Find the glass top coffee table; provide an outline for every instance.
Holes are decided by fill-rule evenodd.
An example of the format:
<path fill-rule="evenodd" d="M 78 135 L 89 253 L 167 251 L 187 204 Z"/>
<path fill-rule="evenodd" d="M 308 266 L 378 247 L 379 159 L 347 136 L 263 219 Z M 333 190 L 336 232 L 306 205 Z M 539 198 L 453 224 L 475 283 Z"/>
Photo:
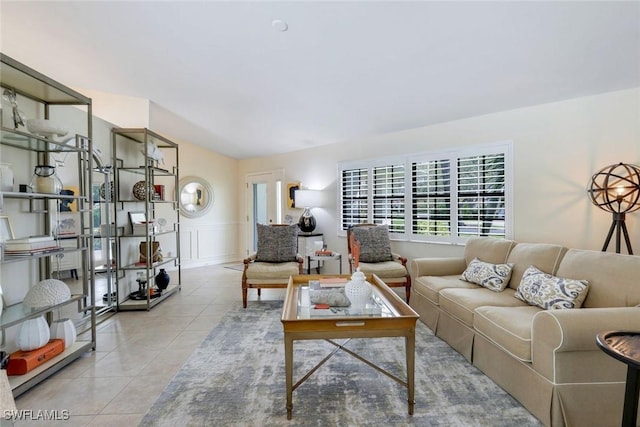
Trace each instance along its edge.
<path fill-rule="evenodd" d="M 329 282 L 341 278 L 348 280 L 350 276 L 302 275 L 290 277 L 286 293 L 281 321 L 284 329 L 287 420 L 292 418 L 292 393 L 335 353 L 341 350 L 353 356 L 407 388 L 408 398 L 408 414 L 413 415 L 414 399 L 415 327 L 419 315 L 396 294 L 376 275 L 367 276 L 367 280 L 373 287 L 373 298 L 363 310 L 358 311 L 343 307 L 331 307 L 323 310 L 305 306 L 300 289 L 311 281 L 321 280 Z M 345 347 L 350 338 L 383 338 L 386 337 L 405 337 L 406 371 L 406 380 L 401 379 L 362 357 Z M 293 381 L 293 343 L 297 340 L 325 340 L 337 348 L 294 384 Z M 334 339 L 347 339 L 347 342 L 339 343 Z"/>

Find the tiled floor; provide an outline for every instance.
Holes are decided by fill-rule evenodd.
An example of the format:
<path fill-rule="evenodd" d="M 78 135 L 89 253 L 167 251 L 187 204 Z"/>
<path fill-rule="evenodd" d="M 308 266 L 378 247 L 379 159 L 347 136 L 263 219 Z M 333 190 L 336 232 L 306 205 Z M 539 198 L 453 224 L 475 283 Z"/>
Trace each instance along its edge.
<path fill-rule="evenodd" d="M 16 403 L 19 410 L 48 410 L 69 411 L 71 416 L 69 420 L 53 422 L 47 421 L 16 422 L 16 426 L 30 425 L 99 426 L 137 426 L 144 415 L 188 357 L 232 306 L 241 304 L 241 272 L 220 265 L 182 270 L 182 291 L 172 296 L 148 312 L 144 311 L 117 313 L 98 325 L 97 350 L 85 355 L 42 383 L 17 398 Z M 284 290 L 263 290 L 261 299 L 284 299 Z M 255 290 L 249 290 L 249 300 L 257 300 L 257 294 Z"/>

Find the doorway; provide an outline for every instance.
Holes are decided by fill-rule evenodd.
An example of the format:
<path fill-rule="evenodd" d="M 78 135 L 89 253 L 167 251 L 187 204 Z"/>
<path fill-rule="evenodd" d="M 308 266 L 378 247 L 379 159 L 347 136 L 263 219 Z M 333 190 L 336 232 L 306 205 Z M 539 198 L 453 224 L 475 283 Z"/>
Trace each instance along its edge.
<path fill-rule="evenodd" d="M 257 224 L 278 224 L 282 222 L 282 186 L 284 173 L 281 169 L 277 171 L 264 172 L 247 175 L 247 256 L 251 253 L 255 253 L 257 249 Z"/>

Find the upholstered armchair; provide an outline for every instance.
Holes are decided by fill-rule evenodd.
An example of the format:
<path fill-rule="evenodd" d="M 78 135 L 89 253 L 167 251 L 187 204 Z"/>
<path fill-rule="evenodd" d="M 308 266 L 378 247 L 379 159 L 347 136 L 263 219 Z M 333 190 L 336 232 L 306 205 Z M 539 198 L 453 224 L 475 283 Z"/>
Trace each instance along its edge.
<path fill-rule="evenodd" d="M 386 225 L 366 224 L 358 224 L 350 227 L 347 231 L 347 240 L 350 272 L 353 273 L 358 268 L 365 274 L 375 274 L 383 280 L 389 287 L 405 287 L 406 303 L 410 301 L 411 281 L 409 271 L 406 265 L 407 259 L 391 251 L 388 229 Z"/>
<path fill-rule="evenodd" d="M 297 252 L 298 224 L 288 225 L 267 225 L 257 224 L 257 253 L 244 260 L 244 266 L 242 278 L 242 288 L 243 308 L 247 307 L 248 288 L 256 288 L 259 296 L 262 288 L 287 288 L 289 276 L 302 274 L 303 259 Z"/>

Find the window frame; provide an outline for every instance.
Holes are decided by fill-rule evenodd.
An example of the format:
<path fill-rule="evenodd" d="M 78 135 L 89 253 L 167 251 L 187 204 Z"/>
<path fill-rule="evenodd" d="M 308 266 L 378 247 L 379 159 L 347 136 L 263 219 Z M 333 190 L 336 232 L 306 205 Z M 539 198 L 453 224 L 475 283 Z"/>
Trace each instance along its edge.
<path fill-rule="evenodd" d="M 367 222 L 374 223 L 373 206 L 373 190 L 374 168 L 397 166 L 400 162 L 404 164 L 404 233 L 398 233 L 390 232 L 390 238 L 394 240 L 437 243 L 464 244 L 470 235 L 459 236 L 458 223 L 459 216 L 458 211 L 458 159 L 478 156 L 504 154 L 504 196 L 505 200 L 504 209 L 504 238 L 513 239 L 513 211 L 514 205 L 513 190 L 514 186 L 513 161 L 513 141 L 499 141 L 499 142 L 417 153 L 412 153 L 400 156 L 384 157 L 366 160 L 348 161 L 338 163 L 337 177 L 338 181 L 337 203 L 338 211 L 337 231 L 339 236 L 346 236 L 346 229 L 343 229 L 343 172 L 356 169 L 367 169 Z M 413 202 L 412 169 L 414 163 L 427 162 L 441 160 L 449 160 L 450 172 L 449 180 L 450 188 L 450 206 L 451 218 L 449 235 L 440 236 L 417 234 L 413 232 Z"/>

